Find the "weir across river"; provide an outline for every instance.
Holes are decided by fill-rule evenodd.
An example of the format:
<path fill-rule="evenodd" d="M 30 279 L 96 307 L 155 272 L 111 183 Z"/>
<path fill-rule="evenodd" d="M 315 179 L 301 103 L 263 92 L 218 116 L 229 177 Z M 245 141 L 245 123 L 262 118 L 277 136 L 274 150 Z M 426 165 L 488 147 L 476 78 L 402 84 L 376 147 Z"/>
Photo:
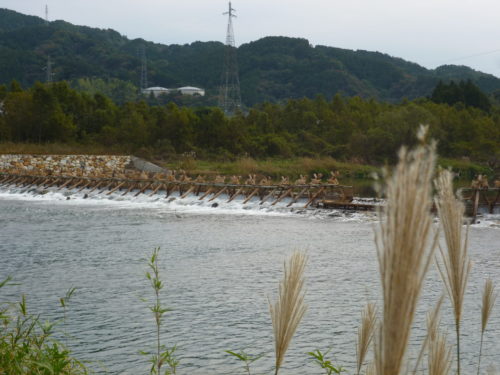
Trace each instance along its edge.
<path fill-rule="evenodd" d="M 176 199 L 183 199 L 190 195 L 197 196 L 199 200 L 212 201 L 219 197 L 224 196 L 229 203 L 238 197 L 244 198 L 242 204 L 246 204 L 252 199 L 258 199 L 261 204 L 268 203 L 272 206 L 286 200 L 286 206 L 288 207 L 295 203 L 303 203 L 304 208 L 311 207 L 340 208 L 354 210 L 371 210 L 375 206 L 353 203 L 353 190 L 352 186 L 325 183 L 313 184 L 243 184 L 216 182 L 182 181 L 154 178 L 137 179 L 123 178 L 102 178 L 66 176 L 24 175 L 0 172 L 0 187 L 12 187 L 23 188 L 27 191 L 33 188 L 62 190 L 66 189 L 89 194 L 93 192 L 108 195 L 119 192 L 123 196 L 127 195 L 136 196 L 143 194 L 150 196 L 159 195 L 169 198 L 176 192 Z"/>

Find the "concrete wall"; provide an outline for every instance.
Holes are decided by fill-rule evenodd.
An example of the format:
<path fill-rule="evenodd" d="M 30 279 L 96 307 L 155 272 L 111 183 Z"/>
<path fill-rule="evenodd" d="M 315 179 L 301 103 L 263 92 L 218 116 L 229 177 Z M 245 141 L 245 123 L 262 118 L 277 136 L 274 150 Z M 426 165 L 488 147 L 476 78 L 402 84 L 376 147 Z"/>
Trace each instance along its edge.
<path fill-rule="evenodd" d="M 73 176 L 96 177 L 139 177 L 142 171 L 142 178 L 148 173 L 165 173 L 168 171 L 157 166 L 142 159 L 127 155 L 123 156 L 111 155 L 23 155 L 5 154 L 0 156 L 0 172 L 27 175 L 56 175 Z"/>

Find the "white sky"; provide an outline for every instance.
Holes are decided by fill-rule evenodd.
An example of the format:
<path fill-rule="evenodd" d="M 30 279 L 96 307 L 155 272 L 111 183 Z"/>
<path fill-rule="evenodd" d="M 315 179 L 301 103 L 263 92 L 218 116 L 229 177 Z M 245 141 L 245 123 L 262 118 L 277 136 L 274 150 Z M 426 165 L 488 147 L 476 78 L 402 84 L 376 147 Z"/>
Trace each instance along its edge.
<path fill-rule="evenodd" d="M 314 45 L 319 44 L 344 48 L 378 51 L 409 60 L 429 68 L 451 63 L 465 65 L 500 77 L 500 0 L 494 0 L 310 0 L 233 0 L 233 6 L 238 16 L 234 21 L 235 38 L 238 45 L 264 37 L 280 35 L 306 38 Z M 225 40 L 226 19 L 222 14 L 228 7 L 227 0 L 0 0 L 0 7 L 43 17 L 46 3 L 49 7 L 49 20 L 62 19 L 75 24 L 114 29 L 130 38 L 140 38 L 164 44 L 182 44 L 196 41 Z"/>

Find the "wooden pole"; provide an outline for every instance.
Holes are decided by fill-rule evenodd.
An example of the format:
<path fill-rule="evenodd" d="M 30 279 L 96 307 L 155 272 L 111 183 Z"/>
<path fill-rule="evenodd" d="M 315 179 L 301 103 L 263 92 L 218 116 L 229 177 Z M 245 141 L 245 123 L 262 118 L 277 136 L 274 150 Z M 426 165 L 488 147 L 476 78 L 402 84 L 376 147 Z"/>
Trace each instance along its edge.
<path fill-rule="evenodd" d="M 472 223 L 473 225 L 476 221 L 477 213 L 478 213 L 479 197 L 479 190 L 477 189 L 475 189 L 473 195 L 474 199 L 472 215 Z"/>
<path fill-rule="evenodd" d="M 51 180 L 47 186 L 47 188 L 49 188 L 57 184 L 60 180 L 60 178 L 58 178 L 54 179 L 52 182 Z M 40 185 L 43 186 L 43 185 L 44 184 Z"/>
<path fill-rule="evenodd" d="M 101 181 L 95 181 L 98 183 L 87 193 L 89 194 L 91 193 L 98 188 L 103 184 L 106 182 L 103 180 Z"/>
<path fill-rule="evenodd" d="M 229 203 L 230 202 L 239 194 L 240 194 L 240 193 L 243 189 L 244 188 L 240 188 L 232 195 L 231 196 L 227 202 Z"/>
<path fill-rule="evenodd" d="M 292 189 L 291 188 L 287 190 L 278 198 L 270 205 L 274 206 L 275 205 L 288 195 L 292 192 Z"/>
<path fill-rule="evenodd" d="M 67 181 L 57 189 L 58 191 L 67 186 L 73 179 L 74 178 L 69 178 L 68 181 Z"/>
<path fill-rule="evenodd" d="M 148 195 L 150 197 L 157 193 L 157 191 L 161 188 L 162 184 L 160 182 L 157 187 Z"/>
<path fill-rule="evenodd" d="M 133 190 L 136 185 L 135 183 L 131 183 L 129 187 L 122 195 L 123 196 L 124 196 Z"/>
<path fill-rule="evenodd" d="M 102 193 L 111 187 L 115 182 L 116 181 L 112 181 L 107 185 L 100 191 L 97 193 L 100 194 Z"/>
<path fill-rule="evenodd" d="M 151 185 L 153 184 L 151 183 L 146 183 L 146 185 L 137 192 L 134 196 L 135 197 L 136 197 L 142 193 Z"/>
<path fill-rule="evenodd" d="M 106 195 L 110 195 L 111 194 L 117 190 L 127 182 L 125 181 L 123 181 L 119 184 L 106 194 Z"/>
<path fill-rule="evenodd" d="M 289 207 L 299 199 L 302 195 L 308 188 L 304 188 L 301 192 L 296 195 L 287 206 L 288 207 Z"/>
<path fill-rule="evenodd" d="M 256 188 L 243 202 L 242 204 L 246 204 L 252 197 L 258 193 L 259 189 L 260 188 Z"/>
<path fill-rule="evenodd" d="M 229 188 L 225 187 L 223 188 L 218 192 L 210 199 L 209 198 L 209 202 L 214 200 L 215 199 L 223 193 Z"/>
<path fill-rule="evenodd" d="M 270 197 L 279 189 L 276 188 L 274 189 L 261 200 L 260 205 L 261 205 Z"/>
<path fill-rule="evenodd" d="M 90 181 L 86 181 L 88 182 L 82 186 L 77 192 L 80 192 L 89 186 L 93 181 L 92 180 L 88 180 Z"/>
<path fill-rule="evenodd" d="M 214 189 L 213 187 L 208 189 L 207 190 L 199 199 L 200 200 L 202 200 L 211 193 Z"/>
<path fill-rule="evenodd" d="M 179 197 L 182 199 L 183 199 L 189 195 L 196 187 L 195 185 L 194 185 L 190 187 L 184 194 Z"/>
<path fill-rule="evenodd" d="M 314 195 L 313 193 L 313 195 L 309 200 L 304 207 L 305 208 L 307 208 L 324 190 L 324 188 L 319 189 Z"/>
<path fill-rule="evenodd" d="M 68 189 L 71 190 L 75 188 L 79 185 L 85 181 L 81 179 L 79 179 L 76 183 L 69 187 Z"/>
<path fill-rule="evenodd" d="M 490 207 L 490 214 L 493 214 L 494 212 L 494 207 L 495 207 L 500 196 L 500 187 L 497 193 L 496 198 L 491 202 Z"/>

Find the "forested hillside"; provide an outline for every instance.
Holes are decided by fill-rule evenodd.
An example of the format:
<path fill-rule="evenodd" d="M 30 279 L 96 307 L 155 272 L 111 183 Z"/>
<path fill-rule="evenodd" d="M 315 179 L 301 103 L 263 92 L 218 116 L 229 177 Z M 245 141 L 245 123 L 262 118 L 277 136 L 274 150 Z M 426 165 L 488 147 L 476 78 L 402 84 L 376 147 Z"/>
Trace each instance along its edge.
<path fill-rule="evenodd" d="M 197 42 L 187 45 L 161 45 L 138 39 L 130 40 L 113 30 L 105 30 L 73 25 L 63 21 L 56 21 L 46 24 L 41 18 L 23 15 L 6 9 L 0 9 L 0 83 L 8 83 L 15 78 L 26 88 L 38 81 L 44 81 L 47 73 L 43 69 L 50 54 L 53 64 L 54 80 L 67 80 L 75 87 L 92 92 L 97 91 L 91 85 L 98 86 L 120 102 L 126 101 L 139 83 L 140 63 L 137 53 L 138 48 L 144 44 L 148 56 L 149 84 L 169 87 L 177 87 L 187 85 L 200 86 L 207 90 L 206 104 L 210 104 L 216 94 L 221 75 L 224 47 L 220 42 Z M 488 94 L 500 90 L 500 79 L 462 66 L 443 66 L 434 70 L 428 70 L 416 64 L 378 52 L 358 51 L 322 46 L 313 46 L 305 39 L 282 37 L 267 37 L 238 47 L 238 53 L 242 98 L 245 105 L 250 106 L 263 102 L 282 102 L 289 98 L 314 97 L 319 93 L 330 99 L 337 93 L 396 102 L 404 98 L 410 99 L 430 95 L 439 80 L 471 80 Z M 106 89 L 102 84 L 108 83 L 113 87 Z"/>

